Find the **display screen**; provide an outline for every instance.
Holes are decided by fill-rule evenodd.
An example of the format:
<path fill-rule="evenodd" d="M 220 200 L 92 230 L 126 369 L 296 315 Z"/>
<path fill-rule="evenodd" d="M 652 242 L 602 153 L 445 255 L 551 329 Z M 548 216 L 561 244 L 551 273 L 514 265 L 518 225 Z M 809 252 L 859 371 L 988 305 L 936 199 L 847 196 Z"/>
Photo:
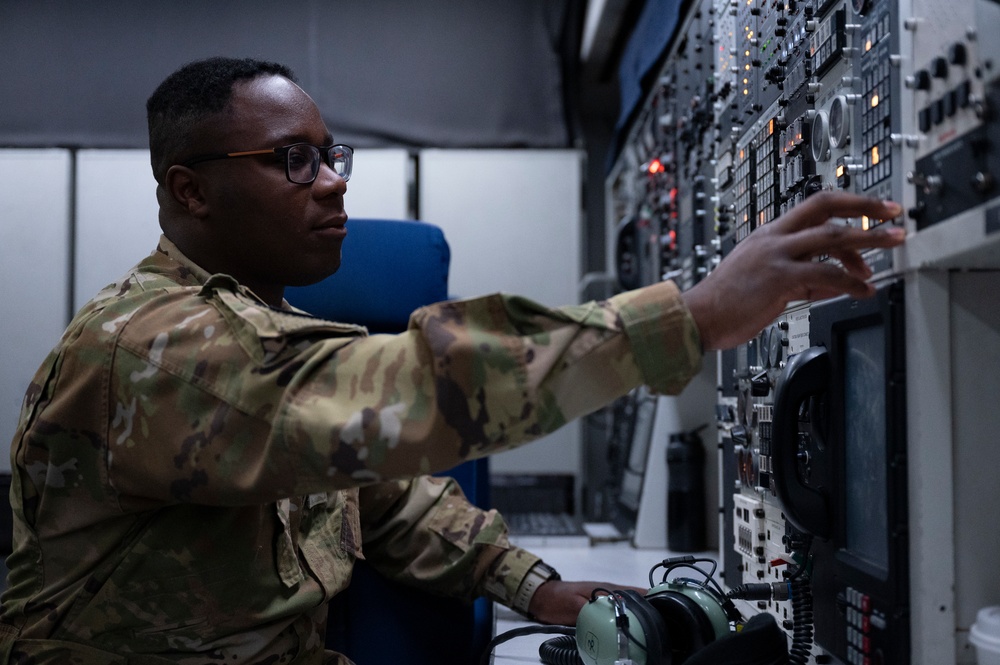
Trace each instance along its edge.
<path fill-rule="evenodd" d="M 845 336 L 845 462 L 846 522 L 846 550 L 887 574 L 889 562 L 887 479 L 887 456 L 885 338 L 883 327 L 877 326 L 850 331 Z"/>
<path fill-rule="evenodd" d="M 619 501 L 630 510 L 638 512 L 643 477 L 645 470 L 655 417 L 656 400 L 641 388 L 637 395 L 634 426 L 632 439 L 629 446 L 627 464 L 623 472 Z"/>

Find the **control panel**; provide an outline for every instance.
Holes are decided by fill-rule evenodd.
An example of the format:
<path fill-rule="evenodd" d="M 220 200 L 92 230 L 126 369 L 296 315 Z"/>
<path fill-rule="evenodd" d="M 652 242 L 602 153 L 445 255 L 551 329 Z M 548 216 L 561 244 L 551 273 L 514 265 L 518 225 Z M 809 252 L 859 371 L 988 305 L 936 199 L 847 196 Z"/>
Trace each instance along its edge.
<path fill-rule="evenodd" d="M 997 274 L 1000 262 L 1000 43 L 988 36 L 1000 28 L 1000 3 L 984 0 L 690 0 L 607 178 L 608 228 L 620 282 L 625 289 L 671 278 L 684 290 L 696 284 L 749 235 L 818 191 L 839 190 L 899 201 L 906 212 L 894 221 L 856 218 L 833 221 L 867 230 L 884 223 L 905 227 L 909 239 L 902 250 L 869 250 L 865 256 L 880 291 L 870 302 L 795 303 L 747 344 L 719 354 L 717 424 L 720 457 L 720 561 L 726 588 L 764 582 L 785 588 L 771 597 L 740 600 L 745 613 L 771 612 L 788 633 L 793 663 L 932 663 L 917 627 L 952 620 L 955 662 L 972 662 L 962 646 L 962 613 L 911 581 L 913 570 L 932 570 L 933 553 L 916 549 L 908 534 L 924 528 L 914 524 L 910 438 L 924 415 L 915 415 L 907 400 L 924 389 L 909 382 L 916 353 L 905 338 L 925 303 L 906 301 L 927 274 Z M 965 409 L 943 402 L 943 413 Z"/>

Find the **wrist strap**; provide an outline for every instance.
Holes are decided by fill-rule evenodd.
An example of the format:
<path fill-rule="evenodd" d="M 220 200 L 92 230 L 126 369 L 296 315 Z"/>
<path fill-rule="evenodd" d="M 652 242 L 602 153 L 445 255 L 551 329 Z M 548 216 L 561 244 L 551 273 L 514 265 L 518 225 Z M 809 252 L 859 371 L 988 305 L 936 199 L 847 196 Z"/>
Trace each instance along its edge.
<path fill-rule="evenodd" d="M 535 619 L 528 610 L 531 600 L 540 585 L 548 581 L 562 579 L 557 571 L 542 561 L 538 561 L 528 572 L 519 586 L 512 603 L 511 608 L 533 620 Z"/>

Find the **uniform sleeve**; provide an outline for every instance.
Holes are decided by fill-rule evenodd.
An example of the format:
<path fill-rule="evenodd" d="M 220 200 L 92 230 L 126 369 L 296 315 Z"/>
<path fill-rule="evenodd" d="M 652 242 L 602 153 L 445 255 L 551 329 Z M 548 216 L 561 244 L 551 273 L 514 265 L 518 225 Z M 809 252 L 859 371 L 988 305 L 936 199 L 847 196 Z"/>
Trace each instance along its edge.
<path fill-rule="evenodd" d="M 457 483 L 451 478 L 423 476 L 410 481 L 385 482 L 361 488 L 359 499 L 365 557 L 369 564 L 386 577 L 433 594 L 469 599 L 484 595 L 505 605 L 510 605 L 523 578 L 539 557 L 509 543 L 507 526 L 496 510 L 485 511 L 469 503 Z"/>
<path fill-rule="evenodd" d="M 643 382 L 664 393 L 677 393 L 697 370 L 701 359 L 697 331 L 675 287 L 668 282 L 583 305 L 551 309 L 521 298 L 497 295 L 424 307 L 413 315 L 408 332 L 398 335 L 361 336 L 356 328 L 264 307 L 214 276 L 197 297 L 173 302 L 167 296 L 133 314 L 122 326 L 109 376 L 107 450 L 109 482 L 121 496 L 226 505 L 268 502 L 282 497 L 318 493 L 429 473 L 530 441 L 608 403 Z"/>

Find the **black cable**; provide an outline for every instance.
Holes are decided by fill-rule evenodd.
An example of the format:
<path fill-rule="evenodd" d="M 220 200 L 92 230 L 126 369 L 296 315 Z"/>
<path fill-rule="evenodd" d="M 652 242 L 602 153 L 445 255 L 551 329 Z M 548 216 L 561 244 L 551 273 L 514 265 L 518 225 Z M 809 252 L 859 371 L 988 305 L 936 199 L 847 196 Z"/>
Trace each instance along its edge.
<path fill-rule="evenodd" d="M 727 598 L 751 601 L 781 601 L 788 600 L 790 596 L 791 586 L 791 581 L 783 581 L 785 582 L 761 583 L 748 583 L 740 585 L 730 590 L 726 595 Z"/>
<path fill-rule="evenodd" d="M 789 655 L 789 665 L 805 665 L 809 660 L 813 638 L 813 608 L 810 578 L 806 575 L 791 582 L 792 593 L 793 623 L 793 632 Z"/>
<path fill-rule="evenodd" d="M 651 587 L 655 586 L 653 575 L 658 568 L 663 567 L 664 571 L 661 583 L 667 583 L 669 574 L 677 569 L 686 568 L 696 571 L 702 575 L 702 580 L 676 577 L 672 582 L 691 584 L 700 588 L 713 597 L 719 602 L 730 621 L 737 621 L 741 619 L 741 615 L 733 602 L 720 585 L 714 578 L 715 573 L 718 567 L 718 561 L 711 558 L 687 555 L 683 556 L 665 559 L 652 567 L 649 572 L 649 582 Z M 698 563 L 709 563 L 712 567 L 708 571 L 696 565 Z"/>
<path fill-rule="evenodd" d="M 480 660 L 480 665 L 489 665 L 490 657 L 497 646 L 510 640 L 515 638 L 533 634 L 557 634 L 562 635 L 575 636 L 575 628 L 571 626 L 549 625 L 532 625 L 513 629 L 500 634 L 493 638 L 484 651 Z"/>
<path fill-rule="evenodd" d="M 583 661 L 579 656 L 575 637 L 565 635 L 547 640 L 539 646 L 539 656 L 541 661 L 547 665 L 583 665 Z"/>

